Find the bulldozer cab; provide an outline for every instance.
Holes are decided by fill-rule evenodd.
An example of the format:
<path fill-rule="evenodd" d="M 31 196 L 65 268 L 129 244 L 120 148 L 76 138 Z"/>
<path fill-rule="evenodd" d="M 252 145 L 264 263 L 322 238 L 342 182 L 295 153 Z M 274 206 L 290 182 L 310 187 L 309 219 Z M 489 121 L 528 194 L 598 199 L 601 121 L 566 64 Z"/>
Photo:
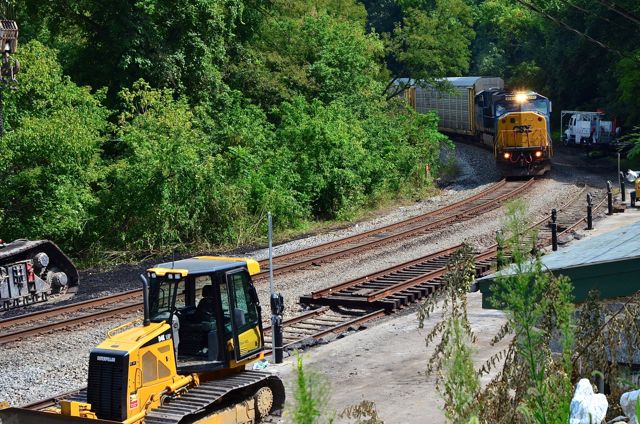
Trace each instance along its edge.
<path fill-rule="evenodd" d="M 147 271 L 148 289 L 145 304 L 145 318 L 153 322 L 166 322 L 171 325 L 179 373 L 211 371 L 238 367 L 260 354 L 264 345 L 260 304 L 250 276 L 260 271 L 257 262 L 250 259 L 207 257 L 203 256 L 162 264 Z"/>

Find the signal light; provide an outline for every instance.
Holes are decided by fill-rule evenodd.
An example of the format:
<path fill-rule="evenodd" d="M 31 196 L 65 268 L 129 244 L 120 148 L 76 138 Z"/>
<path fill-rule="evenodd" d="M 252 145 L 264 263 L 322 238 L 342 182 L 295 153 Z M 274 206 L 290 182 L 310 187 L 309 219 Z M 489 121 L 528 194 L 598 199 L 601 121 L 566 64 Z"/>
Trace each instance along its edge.
<path fill-rule="evenodd" d="M 542 117 L 538 117 L 538 121 L 542 122 L 540 121 L 542 121 Z"/>
<path fill-rule="evenodd" d="M 511 156 L 512 155 L 508 152 L 505 152 L 503 155 L 504 159 L 509 159 Z"/>
<path fill-rule="evenodd" d="M 506 119 L 502 119 L 502 123 L 506 123 Z"/>
<path fill-rule="evenodd" d="M 538 158 L 542 157 L 543 152 L 541 151 L 535 151 L 535 157 Z"/>

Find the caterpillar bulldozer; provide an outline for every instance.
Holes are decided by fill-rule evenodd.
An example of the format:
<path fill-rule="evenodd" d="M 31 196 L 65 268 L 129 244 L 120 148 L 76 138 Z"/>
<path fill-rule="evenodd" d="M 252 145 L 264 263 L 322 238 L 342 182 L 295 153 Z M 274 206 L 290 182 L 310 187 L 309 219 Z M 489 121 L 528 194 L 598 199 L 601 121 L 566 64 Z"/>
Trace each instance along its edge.
<path fill-rule="evenodd" d="M 0 410 L 0 423 L 6 424 L 71 422 L 76 423 L 137 423 L 160 424 L 179 423 L 244 424 L 255 423 L 274 411 L 282 408 L 285 400 L 284 385 L 278 377 L 265 371 L 244 370 L 247 365 L 264 357 L 264 340 L 259 300 L 251 279 L 259 270 L 258 262 L 248 259 L 201 256 L 159 265 L 149 269 L 142 275 L 144 312 L 143 318 L 111 330 L 106 339 L 90 352 L 87 387 L 74 397 L 58 399 L 56 405 L 41 412 L 17 407 Z"/>
<path fill-rule="evenodd" d="M 5 310 L 47 300 L 49 294 L 60 294 L 77 290 L 79 279 L 79 275 L 77 269 L 73 263 L 56 244 L 48 240 L 30 240 L 20 239 L 6 244 L 0 239 L 0 310 Z"/>

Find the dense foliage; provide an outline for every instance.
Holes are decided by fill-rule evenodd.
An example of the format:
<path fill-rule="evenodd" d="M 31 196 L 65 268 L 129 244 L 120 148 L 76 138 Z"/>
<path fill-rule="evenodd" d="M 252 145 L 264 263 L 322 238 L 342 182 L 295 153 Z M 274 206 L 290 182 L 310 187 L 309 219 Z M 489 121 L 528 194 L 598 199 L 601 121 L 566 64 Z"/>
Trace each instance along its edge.
<path fill-rule="evenodd" d="M 629 127 L 638 124 L 640 105 L 640 6 L 633 0 L 575 0 L 558 2 L 547 0 L 220 0 L 37 0 L 26 2 L 4 1 L 4 14 L 19 21 L 22 34 L 17 56 L 22 64 L 18 90 L 3 90 L 7 133 L 0 141 L 0 237 L 52 238 L 72 252 L 110 250 L 152 250 L 184 245 L 236 244 L 251 241 L 264 232 L 264 215 L 271 209 L 280 228 L 302 228 L 315 219 L 347 219 L 382 199 L 421 193 L 431 182 L 423 170 L 427 163 L 437 175 L 440 144 L 445 140 L 436 130 L 436 117 L 413 113 L 402 102 L 397 83 L 404 76 L 433 82 L 446 75 L 489 74 L 505 77 L 510 85 L 535 88 L 554 100 L 555 110 L 603 107 L 617 114 Z"/>
<path fill-rule="evenodd" d="M 294 1 L 191 0 L 178 2 L 168 0 L 66 1 L 39 1 L 16 4 L 15 18 L 21 25 L 22 41 L 17 56 L 23 64 L 18 91 L 4 91 L 8 133 L 0 141 L 0 191 L 0 223 L 2 238 L 51 238 L 73 252 L 111 250 L 160 250 L 180 245 L 206 246 L 249 242 L 262 235 L 265 213 L 272 210 L 279 228 L 298 228 L 315 219 L 347 219 L 384 198 L 421 193 L 431 182 L 423 170 L 426 163 L 437 171 L 440 144 L 446 139 L 437 132 L 434 115 L 417 115 L 397 99 L 387 99 L 388 68 L 385 63 L 385 42 L 380 34 L 367 30 L 367 10 L 354 0 Z"/>
<path fill-rule="evenodd" d="M 566 1 L 544 0 L 486 0 L 478 2 L 477 38 L 474 43 L 474 58 L 471 71 L 481 74 L 495 74 L 504 76 L 511 85 L 517 87 L 531 87 L 547 95 L 554 101 L 556 114 L 562 109 L 575 110 L 595 110 L 601 108 L 617 116 L 628 128 L 638 124 L 640 117 L 640 3 L 635 0 L 574 0 Z"/>

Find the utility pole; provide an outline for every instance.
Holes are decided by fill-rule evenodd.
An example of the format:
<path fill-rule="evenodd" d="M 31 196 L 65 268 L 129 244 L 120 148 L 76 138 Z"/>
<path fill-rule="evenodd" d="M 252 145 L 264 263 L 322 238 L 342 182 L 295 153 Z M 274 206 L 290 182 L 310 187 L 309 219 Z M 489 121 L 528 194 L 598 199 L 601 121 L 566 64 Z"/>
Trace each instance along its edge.
<path fill-rule="evenodd" d="M 18 37 L 18 26 L 15 20 L 0 20 L 0 46 L 2 49 L 2 64 L 0 68 L 0 138 L 4 135 L 5 131 L 4 118 L 4 92 L 6 88 L 14 89 L 18 86 L 15 76 L 19 71 L 20 66 L 18 60 L 11 57 L 17 51 Z"/>
<path fill-rule="evenodd" d="M 269 255 L 269 276 L 271 300 L 271 308 L 272 314 L 271 318 L 272 326 L 272 359 L 274 363 L 282 363 L 283 359 L 283 340 L 282 317 L 284 310 L 284 304 L 282 295 L 275 292 L 273 277 L 273 254 L 272 237 L 273 233 L 272 224 L 272 216 L 270 212 L 268 212 L 268 233 Z"/>

